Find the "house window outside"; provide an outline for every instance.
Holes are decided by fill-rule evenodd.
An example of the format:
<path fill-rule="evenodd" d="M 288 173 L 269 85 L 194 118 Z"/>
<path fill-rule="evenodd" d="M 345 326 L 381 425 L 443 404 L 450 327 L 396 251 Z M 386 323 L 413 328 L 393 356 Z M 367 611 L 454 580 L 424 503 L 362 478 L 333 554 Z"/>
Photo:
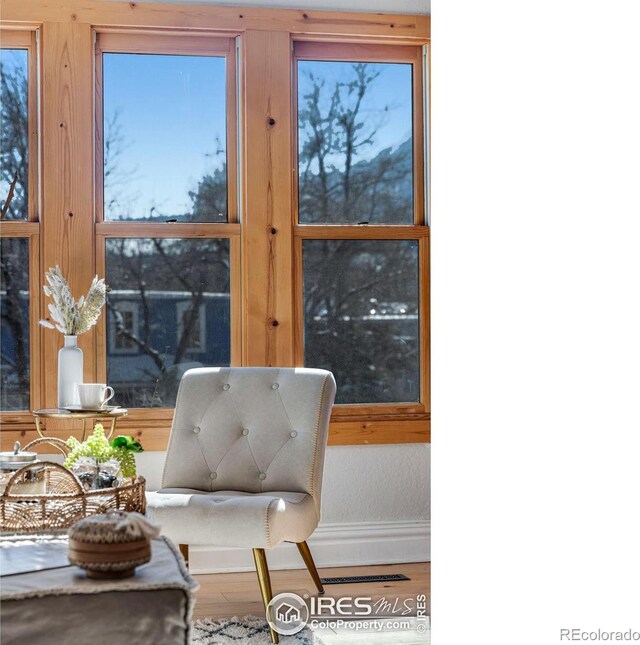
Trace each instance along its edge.
<path fill-rule="evenodd" d="M 139 337 L 139 308 L 137 303 L 126 300 L 127 297 L 135 297 L 135 292 L 122 291 L 110 293 L 108 311 L 112 320 L 109 325 L 110 353 L 115 354 L 133 354 L 138 353 L 139 347 L 136 341 Z"/>
<path fill-rule="evenodd" d="M 192 353 L 204 353 L 207 351 L 206 330 L 206 306 L 202 304 L 198 306 L 194 306 L 192 302 L 185 301 L 177 303 L 176 307 L 177 321 L 176 319 L 177 339 L 178 344 L 183 337 L 187 352 Z"/>

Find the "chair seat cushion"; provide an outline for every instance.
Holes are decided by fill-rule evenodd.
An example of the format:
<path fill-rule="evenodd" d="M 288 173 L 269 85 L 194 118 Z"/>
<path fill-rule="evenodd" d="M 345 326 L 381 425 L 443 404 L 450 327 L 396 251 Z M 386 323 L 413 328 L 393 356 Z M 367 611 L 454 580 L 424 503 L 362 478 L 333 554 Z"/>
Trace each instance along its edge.
<path fill-rule="evenodd" d="M 152 520 L 160 525 L 162 532 L 178 544 L 260 548 L 272 548 L 284 541 L 299 542 L 306 540 L 317 527 L 318 519 L 313 498 L 305 493 L 276 491 L 260 493 L 251 493 L 236 491 L 222 491 L 210 492 L 186 488 L 166 488 L 146 494 L 147 512 Z"/>

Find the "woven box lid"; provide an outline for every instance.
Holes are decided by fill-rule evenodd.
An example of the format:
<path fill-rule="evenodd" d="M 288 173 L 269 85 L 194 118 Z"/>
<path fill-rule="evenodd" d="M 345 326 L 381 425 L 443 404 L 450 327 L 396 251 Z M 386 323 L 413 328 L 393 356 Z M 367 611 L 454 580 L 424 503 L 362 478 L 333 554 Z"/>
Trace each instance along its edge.
<path fill-rule="evenodd" d="M 159 536 L 159 528 L 147 520 L 143 515 L 134 512 L 130 513 L 117 511 L 106 514 L 90 516 L 79 521 L 68 529 L 69 538 L 77 542 L 104 544 L 119 544 L 153 538 Z"/>

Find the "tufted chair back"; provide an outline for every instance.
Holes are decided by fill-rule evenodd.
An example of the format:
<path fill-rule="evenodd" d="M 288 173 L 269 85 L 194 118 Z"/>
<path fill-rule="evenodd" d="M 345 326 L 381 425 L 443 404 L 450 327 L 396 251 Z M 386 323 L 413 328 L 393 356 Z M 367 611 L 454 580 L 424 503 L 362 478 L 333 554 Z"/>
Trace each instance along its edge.
<path fill-rule="evenodd" d="M 200 368 L 187 371 L 182 378 L 179 388 L 170 440 L 164 467 L 162 488 L 188 488 L 206 491 L 240 491 L 254 493 L 277 491 L 303 492 L 312 496 L 319 516 L 322 477 L 330 414 L 336 391 L 334 376 L 326 370 L 302 368 L 231 367 L 227 368 Z"/>

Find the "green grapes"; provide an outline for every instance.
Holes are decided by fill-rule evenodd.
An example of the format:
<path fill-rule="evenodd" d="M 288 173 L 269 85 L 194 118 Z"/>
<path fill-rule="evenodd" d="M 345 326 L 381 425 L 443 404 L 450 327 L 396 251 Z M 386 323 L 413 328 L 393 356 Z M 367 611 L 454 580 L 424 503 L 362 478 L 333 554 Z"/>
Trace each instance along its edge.
<path fill-rule="evenodd" d="M 70 469 L 80 457 L 89 457 L 95 459 L 99 463 L 115 458 L 120 464 L 123 477 L 136 477 L 136 467 L 134 452 L 142 451 L 140 444 L 131 437 L 118 436 L 110 444 L 104 433 L 104 427 L 100 424 L 96 424 L 93 433 L 83 442 L 78 441 L 75 437 L 70 437 L 66 443 L 72 449 L 64 463 L 65 467 Z"/>
<path fill-rule="evenodd" d="M 123 477 L 135 477 L 136 473 L 136 465 L 134 455 L 133 453 L 125 448 L 112 448 L 112 456 L 118 460 L 121 466 Z"/>

